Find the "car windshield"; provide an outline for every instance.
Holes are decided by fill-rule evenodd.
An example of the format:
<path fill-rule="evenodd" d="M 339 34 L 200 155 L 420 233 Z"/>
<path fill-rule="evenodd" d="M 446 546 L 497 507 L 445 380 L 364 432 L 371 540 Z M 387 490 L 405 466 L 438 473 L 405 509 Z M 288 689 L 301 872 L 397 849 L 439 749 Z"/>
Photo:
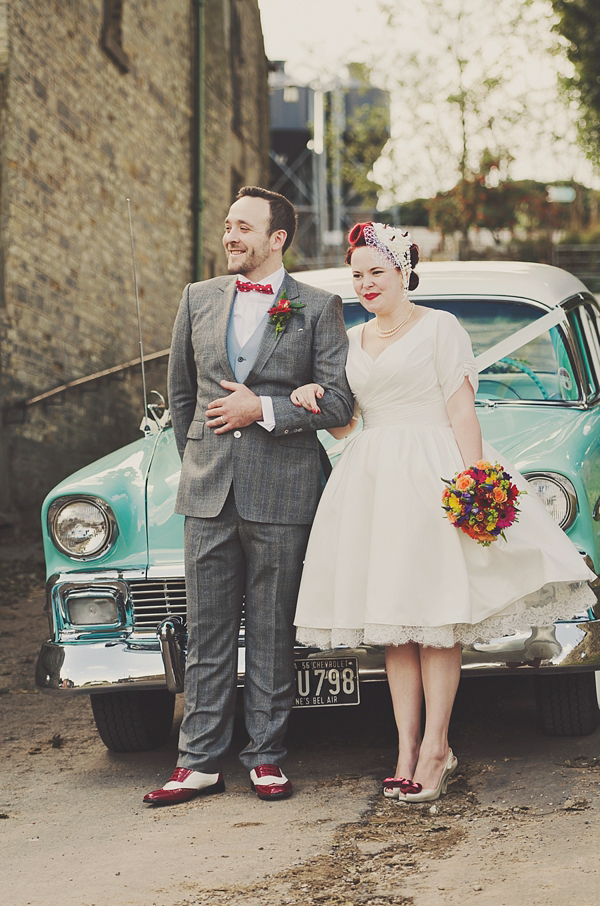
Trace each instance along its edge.
<path fill-rule="evenodd" d="M 487 368 L 479 376 L 478 401 L 497 400 L 513 401 L 524 400 L 544 400 L 577 401 L 580 397 L 574 369 L 559 328 L 554 327 Z M 428 307 L 447 310 L 453 313 L 470 335 L 474 352 L 476 356 L 544 315 L 545 311 L 527 304 L 505 300 L 419 298 L 418 303 Z M 349 301 L 344 304 L 345 319 L 348 328 L 370 317 L 358 302 Z"/>

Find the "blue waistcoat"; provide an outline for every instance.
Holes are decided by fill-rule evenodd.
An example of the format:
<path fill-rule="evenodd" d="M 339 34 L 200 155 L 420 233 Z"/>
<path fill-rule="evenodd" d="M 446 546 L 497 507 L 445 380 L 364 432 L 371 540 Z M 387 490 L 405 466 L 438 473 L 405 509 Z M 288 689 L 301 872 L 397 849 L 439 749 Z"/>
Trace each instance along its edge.
<path fill-rule="evenodd" d="M 263 315 L 256 329 L 243 346 L 239 344 L 234 327 L 233 307 L 232 307 L 227 334 L 227 352 L 229 361 L 237 383 L 244 383 L 255 361 L 268 318 L 268 312 Z"/>

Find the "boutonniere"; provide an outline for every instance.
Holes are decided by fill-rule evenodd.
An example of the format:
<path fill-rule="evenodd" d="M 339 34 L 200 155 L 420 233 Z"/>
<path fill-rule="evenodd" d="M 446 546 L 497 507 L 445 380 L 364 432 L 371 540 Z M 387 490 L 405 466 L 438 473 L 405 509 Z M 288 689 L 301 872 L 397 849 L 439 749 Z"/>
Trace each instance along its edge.
<path fill-rule="evenodd" d="M 275 325 L 275 331 L 276 335 L 282 332 L 289 319 L 301 309 L 305 307 L 304 303 L 293 302 L 288 299 L 286 290 L 284 290 L 276 304 L 271 307 L 268 311 L 269 316 L 268 323 Z"/>

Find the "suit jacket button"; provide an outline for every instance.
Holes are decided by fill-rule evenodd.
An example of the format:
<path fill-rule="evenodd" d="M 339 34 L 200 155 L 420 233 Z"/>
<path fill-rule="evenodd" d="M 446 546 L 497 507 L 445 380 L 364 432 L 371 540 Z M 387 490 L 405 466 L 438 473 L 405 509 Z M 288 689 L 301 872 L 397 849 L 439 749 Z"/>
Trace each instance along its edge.
<path fill-rule="evenodd" d="M 286 435 L 289 434 L 289 429 L 285 429 L 283 433 Z"/>
<path fill-rule="evenodd" d="M 241 431 L 237 430 L 235 431 L 234 432 L 234 436 L 235 438 L 239 438 L 243 435 L 241 435 Z"/>
<path fill-rule="evenodd" d="M 241 356 L 238 357 L 238 362 L 240 362 L 240 363 L 245 361 L 245 358 Z"/>

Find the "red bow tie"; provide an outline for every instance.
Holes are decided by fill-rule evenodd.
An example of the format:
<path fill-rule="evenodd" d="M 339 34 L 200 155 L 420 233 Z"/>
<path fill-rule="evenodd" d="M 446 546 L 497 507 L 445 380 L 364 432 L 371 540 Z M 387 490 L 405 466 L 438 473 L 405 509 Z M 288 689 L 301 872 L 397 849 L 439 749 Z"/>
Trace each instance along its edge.
<path fill-rule="evenodd" d="M 243 282 L 238 279 L 236 282 L 236 287 L 238 291 L 245 292 L 256 291 L 265 294 L 273 294 L 272 286 L 269 284 L 264 285 L 259 283 L 255 284 L 250 282 Z"/>

